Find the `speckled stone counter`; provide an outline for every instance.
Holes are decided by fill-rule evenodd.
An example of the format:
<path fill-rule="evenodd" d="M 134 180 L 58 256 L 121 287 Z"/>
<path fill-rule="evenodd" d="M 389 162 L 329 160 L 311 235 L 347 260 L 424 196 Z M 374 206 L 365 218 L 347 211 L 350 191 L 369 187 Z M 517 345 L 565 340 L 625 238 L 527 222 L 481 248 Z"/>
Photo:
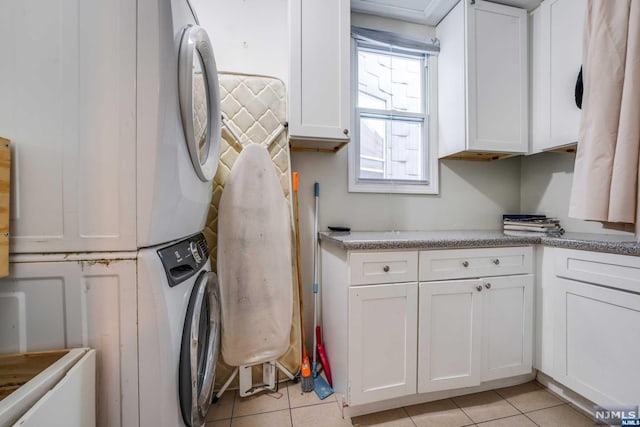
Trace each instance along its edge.
<path fill-rule="evenodd" d="M 399 231 L 377 232 L 320 232 L 320 240 L 324 243 L 334 244 L 346 250 L 424 249 L 431 248 L 437 249 L 512 246 L 540 244 L 556 247 L 636 256 L 640 256 L 640 244 L 631 237 L 615 235 L 576 233 L 567 233 L 561 237 L 531 237 L 507 236 L 499 231 L 454 230 L 452 231 Z"/>

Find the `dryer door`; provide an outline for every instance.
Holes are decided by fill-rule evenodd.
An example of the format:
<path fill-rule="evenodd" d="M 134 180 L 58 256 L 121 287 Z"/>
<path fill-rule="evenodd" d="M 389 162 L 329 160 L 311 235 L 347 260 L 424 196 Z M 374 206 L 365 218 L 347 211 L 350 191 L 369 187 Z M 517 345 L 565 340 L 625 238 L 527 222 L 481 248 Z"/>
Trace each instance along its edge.
<path fill-rule="evenodd" d="M 212 400 L 216 365 L 219 352 L 220 334 L 220 300 L 219 289 L 216 274 L 209 272 L 202 272 L 198 277 L 191 293 L 184 324 L 181 348 L 179 372 L 179 390 L 181 413 L 186 426 L 199 427 L 204 425 L 206 415 Z"/>
<path fill-rule="evenodd" d="M 220 145 L 221 122 L 220 93 L 216 65 L 212 47 L 208 35 L 204 29 L 196 25 L 188 25 L 183 32 L 179 53 L 178 76 L 180 109 L 182 125 L 190 157 L 196 173 L 203 182 L 212 181 L 217 169 Z"/>

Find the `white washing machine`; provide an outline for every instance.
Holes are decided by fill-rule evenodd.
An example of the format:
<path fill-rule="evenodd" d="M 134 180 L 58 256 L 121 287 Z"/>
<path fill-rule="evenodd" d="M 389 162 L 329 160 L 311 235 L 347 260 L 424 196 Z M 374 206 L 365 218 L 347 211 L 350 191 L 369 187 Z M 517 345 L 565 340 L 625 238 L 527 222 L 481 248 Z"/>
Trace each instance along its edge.
<path fill-rule="evenodd" d="M 185 237 L 203 229 L 208 211 L 212 185 L 211 180 L 217 168 L 220 127 L 219 94 L 215 61 L 206 32 L 200 28 L 187 0 L 67 0 L 50 2 L 0 2 L 0 52 L 4 55 L 0 67 L 0 135 L 12 141 L 11 253 L 46 253 L 131 251 Z"/>
<path fill-rule="evenodd" d="M 221 118 L 219 89 L 216 66 L 212 48 L 206 31 L 197 25 L 198 20 L 188 0 L 140 0 L 138 4 L 138 55 L 137 80 L 138 102 L 137 151 L 138 160 L 137 177 L 138 185 L 137 206 L 138 212 L 137 247 L 145 247 L 173 240 L 203 230 L 212 193 L 212 180 L 218 165 Z"/>
<path fill-rule="evenodd" d="M 219 352 L 220 334 L 220 300 L 218 284 L 215 274 L 211 272 L 206 241 L 201 233 L 169 245 L 141 250 L 138 255 L 138 303 L 139 394 L 140 426 L 170 427 L 183 426 L 202 426 L 212 398 L 216 363 Z"/>

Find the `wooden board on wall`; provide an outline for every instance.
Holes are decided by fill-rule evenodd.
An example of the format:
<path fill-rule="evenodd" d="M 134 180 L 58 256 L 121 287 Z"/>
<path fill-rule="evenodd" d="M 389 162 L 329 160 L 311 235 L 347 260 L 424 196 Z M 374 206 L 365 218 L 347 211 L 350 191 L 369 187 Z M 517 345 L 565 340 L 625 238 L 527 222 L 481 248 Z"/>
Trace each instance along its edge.
<path fill-rule="evenodd" d="M 9 273 L 9 265 L 8 261 L 9 253 L 9 227 L 10 205 L 10 171 L 11 167 L 10 140 L 0 137 L 0 277 L 6 277 Z"/>

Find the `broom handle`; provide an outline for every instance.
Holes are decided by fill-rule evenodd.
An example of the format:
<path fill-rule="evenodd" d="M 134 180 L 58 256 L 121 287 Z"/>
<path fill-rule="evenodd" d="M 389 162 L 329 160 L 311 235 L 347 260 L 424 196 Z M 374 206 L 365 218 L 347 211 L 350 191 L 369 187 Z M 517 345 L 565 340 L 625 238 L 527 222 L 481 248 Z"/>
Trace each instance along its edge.
<path fill-rule="evenodd" d="M 299 211 L 298 191 L 299 185 L 298 176 L 298 172 L 293 172 L 293 191 L 294 211 L 296 254 L 296 261 L 299 297 L 300 317 L 301 336 L 302 346 L 302 356 L 303 360 L 308 356 L 305 339 L 304 320 L 304 307 L 302 289 L 301 255 L 300 250 L 300 242 Z"/>
<path fill-rule="evenodd" d="M 318 250 L 317 246 L 318 222 L 319 198 L 319 183 L 314 183 L 315 211 L 313 238 L 313 267 L 314 281 L 313 285 L 314 301 L 314 332 L 318 324 Z M 317 359 L 317 342 L 316 335 L 313 334 L 314 347 L 313 352 L 313 366 L 315 371 Z"/>

